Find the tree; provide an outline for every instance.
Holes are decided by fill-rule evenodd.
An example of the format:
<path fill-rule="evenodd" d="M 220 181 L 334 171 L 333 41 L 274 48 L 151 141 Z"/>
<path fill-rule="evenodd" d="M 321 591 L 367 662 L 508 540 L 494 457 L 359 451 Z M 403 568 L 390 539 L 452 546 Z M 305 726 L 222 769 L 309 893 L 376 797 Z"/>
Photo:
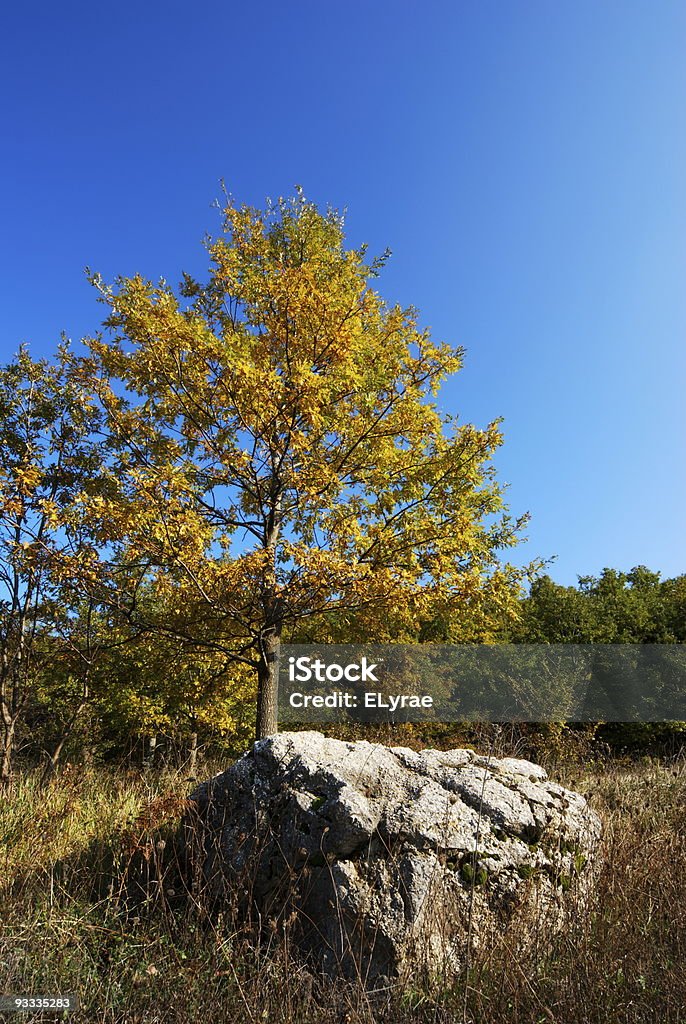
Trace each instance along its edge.
<path fill-rule="evenodd" d="M 59 619 L 63 640 L 75 623 L 65 613 L 75 596 L 70 582 L 75 573 L 91 574 L 97 562 L 95 552 L 85 544 L 79 530 L 65 528 L 64 512 L 77 496 L 92 486 L 100 467 L 98 446 L 93 439 L 99 414 L 70 373 L 70 356 L 63 346 L 55 363 L 33 360 L 24 348 L 0 373 L 0 785 L 10 782 L 17 731 L 34 695 L 40 661 L 50 660 L 50 638 Z"/>
<path fill-rule="evenodd" d="M 597 625 L 592 608 L 586 596 L 576 587 L 556 584 L 549 575 L 542 575 L 533 581 L 528 596 L 522 601 L 518 621 L 504 630 L 502 639 L 506 642 L 533 644 L 582 644 L 594 642 Z"/>
<path fill-rule="evenodd" d="M 461 367 L 463 350 L 433 342 L 412 308 L 389 307 L 371 286 L 386 257 L 365 263 L 365 249 L 345 250 L 342 218 L 331 210 L 323 214 L 299 192 L 295 198 L 268 205 L 264 212 L 226 202 L 222 236 L 206 241 L 212 267 L 204 284 L 185 274 L 178 295 L 162 280 L 156 286 L 137 275 L 107 285 L 95 274 L 92 279 L 109 311 L 104 323 L 107 333 L 88 340 L 87 371 L 102 403 L 112 454 L 108 479 L 111 495 L 81 502 L 81 512 L 117 545 L 119 561 L 165 599 L 185 589 L 190 605 L 204 608 L 201 632 L 233 662 L 251 666 L 257 674 L 257 736 L 275 732 L 279 644 L 283 634 L 309 619 L 334 614 L 339 625 L 354 616 L 372 636 L 390 611 L 415 627 L 429 601 L 450 601 L 477 612 L 486 602 L 500 610 L 515 600 L 523 572 L 499 561 L 497 551 L 515 543 L 524 520 L 510 520 L 489 459 L 502 441 L 498 420 L 482 430 L 439 413 L 433 400 L 443 380 Z M 127 597 L 130 616 L 142 615 L 133 592 Z M 146 625 L 168 630 L 164 620 Z"/>
<path fill-rule="evenodd" d="M 580 576 L 577 587 L 567 587 L 554 583 L 549 576 L 540 576 L 532 585 L 528 596 L 523 602 L 519 621 L 506 635 L 514 642 L 533 643 L 619 644 L 658 644 L 684 642 L 684 576 L 662 582 L 659 574 L 639 565 L 626 572 L 606 567 L 599 576 Z"/>

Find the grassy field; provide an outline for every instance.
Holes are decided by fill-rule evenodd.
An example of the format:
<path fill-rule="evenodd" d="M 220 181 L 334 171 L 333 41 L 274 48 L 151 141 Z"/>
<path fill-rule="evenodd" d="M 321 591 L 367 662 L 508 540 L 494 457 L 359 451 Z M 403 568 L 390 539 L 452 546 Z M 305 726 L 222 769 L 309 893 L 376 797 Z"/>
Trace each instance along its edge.
<path fill-rule="evenodd" d="M 67 767 L 41 791 L 37 773 L 25 772 L 0 800 L 0 993 L 75 993 L 82 1007 L 69 1015 L 70 1024 L 174 1024 L 184 1022 L 271 1022 L 277 1024 L 338 1024 L 471 1022 L 493 1024 L 686 1022 L 686 764 L 682 758 L 583 762 L 576 756 L 560 757 L 559 749 L 547 755 L 552 776 L 586 793 L 606 825 L 595 896 L 570 928 L 542 949 L 516 955 L 513 934 L 499 933 L 473 958 L 470 974 L 447 989 L 366 992 L 353 984 L 323 980 L 299 962 L 286 936 L 241 934 L 185 894 L 175 856 L 174 835 L 193 784 L 180 772 Z M 7 1020 L 55 1020 L 55 1016 L 10 1016 Z M 208 776 L 226 765 L 203 763 L 202 774 Z"/>

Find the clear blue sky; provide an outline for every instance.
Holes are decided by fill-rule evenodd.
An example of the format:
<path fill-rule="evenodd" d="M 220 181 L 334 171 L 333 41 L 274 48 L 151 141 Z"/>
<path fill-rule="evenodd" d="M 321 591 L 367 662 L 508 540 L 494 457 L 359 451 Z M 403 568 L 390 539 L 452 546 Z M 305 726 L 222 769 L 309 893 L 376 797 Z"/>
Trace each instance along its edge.
<path fill-rule="evenodd" d="M 173 0 L 103 5 L 40 2 L 5 5 L 0 20 L 2 229 L 0 354 L 4 361 L 25 340 L 36 354 L 52 352 L 62 330 L 75 339 L 96 330 L 101 312 L 82 273 L 86 264 L 108 277 L 136 272 L 177 282 L 182 269 L 200 273 L 206 263 L 200 240 L 220 227 L 212 202 L 222 176 L 237 200 L 259 204 L 300 184 L 315 202 L 348 208 L 349 240 L 394 254 L 378 284 L 387 299 L 417 306 L 435 336 L 467 347 L 466 367 L 441 393 L 444 408 L 480 425 L 504 415 L 505 442 L 496 463 L 513 512 L 531 511 L 530 540 L 515 558 L 558 556 L 550 572 L 561 583 L 575 583 L 577 575 L 644 563 L 666 576 L 686 572 L 686 401 L 686 4 L 681 0 L 417 2 L 378 0 L 179 4 Z"/>

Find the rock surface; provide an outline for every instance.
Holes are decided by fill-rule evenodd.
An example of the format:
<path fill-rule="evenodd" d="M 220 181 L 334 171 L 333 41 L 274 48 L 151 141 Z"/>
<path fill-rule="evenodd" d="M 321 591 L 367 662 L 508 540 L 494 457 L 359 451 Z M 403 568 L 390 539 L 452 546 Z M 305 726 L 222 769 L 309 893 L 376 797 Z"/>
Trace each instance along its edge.
<path fill-rule="evenodd" d="M 213 895 L 243 916 L 257 913 L 262 924 L 288 930 L 303 951 L 314 954 L 321 968 L 374 982 L 424 968 L 436 975 L 460 970 L 468 941 L 476 947 L 488 928 L 504 926 L 515 914 L 523 932 L 552 933 L 565 922 L 592 881 L 592 857 L 600 835 L 600 821 L 582 796 L 549 781 L 543 768 L 524 760 L 487 758 L 465 749 L 416 751 L 361 741 L 344 743 L 311 731 L 279 734 L 262 740 L 230 768 L 199 787 L 191 796 L 198 810 L 187 824 L 195 839 L 202 883 Z"/>

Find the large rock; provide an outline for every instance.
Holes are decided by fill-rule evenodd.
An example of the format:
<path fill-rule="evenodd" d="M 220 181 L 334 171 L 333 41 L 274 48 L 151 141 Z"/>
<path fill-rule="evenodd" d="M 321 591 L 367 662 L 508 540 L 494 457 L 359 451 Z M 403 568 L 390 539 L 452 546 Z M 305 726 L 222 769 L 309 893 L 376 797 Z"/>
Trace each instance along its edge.
<path fill-rule="evenodd" d="M 549 781 L 543 768 L 524 760 L 487 758 L 465 749 L 416 751 L 361 741 L 343 742 L 309 732 L 283 733 L 260 741 L 232 767 L 200 786 L 191 797 L 197 808 L 194 832 L 203 885 L 224 904 L 277 929 L 288 928 L 302 950 L 314 954 L 323 968 L 368 980 L 398 976 L 422 966 L 442 974 L 460 969 L 468 942 L 475 947 L 489 927 L 500 927 L 516 914 L 523 932 L 533 930 L 527 916 L 547 933 L 559 928 L 592 880 L 592 859 L 601 824 L 582 796 Z"/>

